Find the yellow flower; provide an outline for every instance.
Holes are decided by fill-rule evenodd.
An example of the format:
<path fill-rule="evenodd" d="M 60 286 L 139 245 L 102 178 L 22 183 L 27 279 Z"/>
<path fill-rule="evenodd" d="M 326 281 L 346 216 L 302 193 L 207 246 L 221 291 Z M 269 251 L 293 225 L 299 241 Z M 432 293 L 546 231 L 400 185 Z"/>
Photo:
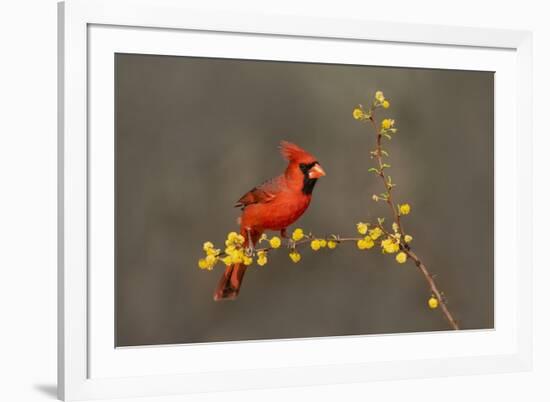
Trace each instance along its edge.
<path fill-rule="evenodd" d="M 253 262 L 253 261 L 252 257 L 245 255 L 243 257 L 243 261 L 244 265 L 248 266 L 252 264 Z"/>
<path fill-rule="evenodd" d="M 393 119 L 384 119 L 381 124 L 381 127 L 386 130 L 392 128 L 395 122 Z"/>
<path fill-rule="evenodd" d="M 394 241 L 394 239 L 388 237 L 380 242 L 384 252 L 392 254 L 393 253 L 397 252 L 399 249 L 399 244 Z"/>
<path fill-rule="evenodd" d="M 359 120 L 360 120 L 364 119 L 365 115 L 365 114 L 361 108 L 360 107 L 356 107 L 355 109 L 354 107 L 352 114 L 354 119 Z"/>
<path fill-rule="evenodd" d="M 295 263 L 298 263 L 301 259 L 301 255 L 295 250 L 293 250 L 289 255 L 290 259 Z"/>
<path fill-rule="evenodd" d="M 203 249 L 206 253 L 210 248 L 211 250 L 214 246 L 212 242 L 208 241 L 203 244 Z"/>
<path fill-rule="evenodd" d="M 257 255 L 258 256 L 257 263 L 260 266 L 264 266 L 267 262 L 267 253 L 264 251 L 259 251 Z"/>
<path fill-rule="evenodd" d="M 437 298 L 433 296 L 428 300 L 428 305 L 430 309 L 435 309 L 439 306 L 439 302 Z"/>
<path fill-rule="evenodd" d="M 375 99 L 379 102 L 381 103 L 384 102 L 385 98 L 383 92 L 379 90 L 375 92 Z"/>
<path fill-rule="evenodd" d="M 203 269 L 212 270 L 215 264 L 217 263 L 218 259 L 216 256 L 212 255 L 208 255 L 204 258 L 199 260 L 198 262 L 199 268 Z"/>
<path fill-rule="evenodd" d="M 242 245 L 243 244 L 245 240 L 244 236 L 243 236 L 239 234 L 235 239 L 235 243 L 240 244 L 238 245 Z"/>
<path fill-rule="evenodd" d="M 329 240 L 327 243 L 329 249 L 333 249 L 337 247 L 337 242 L 333 240 Z"/>
<path fill-rule="evenodd" d="M 321 248 L 323 248 L 327 246 L 327 241 L 324 239 L 319 239 L 319 241 Z"/>
<path fill-rule="evenodd" d="M 279 237 L 275 236 L 269 240 L 270 246 L 274 249 L 276 249 L 280 247 L 281 245 L 281 241 Z"/>
<path fill-rule="evenodd" d="M 220 251 L 221 250 L 213 248 L 209 248 L 206 250 L 206 254 L 209 255 L 215 256 L 219 255 Z"/>
<path fill-rule="evenodd" d="M 303 229 L 299 228 L 297 228 L 293 231 L 292 235 L 292 239 L 295 241 L 298 241 L 302 239 L 304 236 L 304 234 Z"/>
<path fill-rule="evenodd" d="M 317 239 L 315 239 L 311 241 L 310 245 L 312 249 L 312 250 L 316 251 L 320 249 L 321 247 L 320 241 Z"/>
<path fill-rule="evenodd" d="M 381 236 L 383 232 L 382 231 L 379 227 L 375 227 L 369 231 L 369 235 L 372 240 L 376 240 L 377 239 Z"/>
<path fill-rule="evenodd" d="M 410 213 L 411 208 L 409 204 L 403 204 L 399 206 L 399 211 L 400 215 L 406 215 Z"/>
<path fill-rule="evenodd" d="M 369 249 L 373 247 L 374 247 L 374 241 L 371 236 L 366 236 L 364 239 L 364 240 L 366 243 L 366 248 Z"/>
<path fill-rule="evenodd" d="M 373 247 L 374 246 L 374 242 L 372 238 L 368 236 L 365 237 L 365 238 L 358 241 L 357 242 L 357 247 L 361 250 L 369 249 Z"/>
<path fill-rule="evenodd" d="M 404 236 L 404 240 L 406 243 L 410 243 L 413 239 L 414 238 L 410 235 L 406 235 Z"/>
<path fill-rule="evenodd" d="M 227 255 L 231 255 L 236 249 L 236 247 L 232 245 L 229 246 L 225 248 L 225 252 Z"/>
<path fill-rule="evenodd" d="M 388 109 L 390 106 L 390 102 L 388 100 L 384 100 L 382 103 L 382 105 L 384 109 Z"/>
<path fill-rule="evenodd" d="M 221 259 L 223 263 L 227 266 L 227 265 L 231 265 L 232 261 L 232 259 L 230 255 L 227 255 L 227 256 Z"/>
<path fill-rule="evenodd" d="M 234 242 L 236 239 L 238 235 L 238 233 L 234 232 L 230 232 L 229 234 L 228 232 L 227 240 L 231 241 L 229 242 Z"/>
<path fill-rule="evenodd" d="M 239 263 L 243 262 L 244 256 L 244 252 L 241 250 L 235 250 L 231 253 L 231 257 L 232 263 Z"/>
<path fill-rule="evenodd" d="M 263 233 L 260 238 L 259 241 L 260 242 L 267 240 L 268 238 L 267 234 Z"/>
<path fill-rule="evenodd" d="M 358 222 L 356 226 L 359 234 L 364 235 L 367 233 L 368 229 L 368 224 L 362 222 Z"/>
<path fill-rule="evenodd" d="M 398 263 L 402 264 L 406 262 L 407 261 L 407 257 L 406 253 L 402 252 L 399 252 L 396 256 L 395 258 Z"/>

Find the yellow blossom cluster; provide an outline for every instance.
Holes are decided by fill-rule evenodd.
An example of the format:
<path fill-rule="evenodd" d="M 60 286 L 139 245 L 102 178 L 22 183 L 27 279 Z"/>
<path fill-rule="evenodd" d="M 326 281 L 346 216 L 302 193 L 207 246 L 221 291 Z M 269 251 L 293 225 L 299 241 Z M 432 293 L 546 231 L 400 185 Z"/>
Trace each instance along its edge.
<path fill-rule="evenodd" d="M 369 235 L 373 240 L 377 240 L 383 233 L 382 229 L 381 228 L 377 226 L 369 231 Z"/>
<path fill-rule="evenodd" d="M 374 106 L 381 106 L 385 109 L 387 109 L 390 107 L 390 103 L 388 99 L 386 99 L 384 94 L 382 91 L 378 90 L 375 94 L 375 101 Z"/>
<path fill-rule="evenodd" d="M 359 121 L 370 120 L 374 109 L 381 107 L 387 110 L 390 106 L 390 101 L 387 99 L 382 91 L 378 90 L 375 95 L 372 105 L 369 109 L 366 109 L 360 104 L 355 107 L 352 112 L 352 115 L 354 119 Z"/>
<path fill-rule="evenodd" d="M 199 260 L 198 264 L 201 269 L 212 270 L 215 265 L 219 260 L 220 250 L 214 247 L 213 243 L 208 241 L 203 244 L 203 250 L 205 253 L 205 257 Z"/>
<path fill-rule="evenodd" d="M 387 237 L 380 242 L 380 244 L 382 248 L 383 253 L 386 253 L 391 254 L 395 253 L 400 250 L 399 241 L 393 237 Z"/>
<path fill-rule="evenodd" d="M 375 244 L 373 239 L 369 236 L 365 236 L 365 237 L 357 241 L 357 247 L 361 250 L 369 249 L 373 247 L 374 247 Z"/>
<path fill-rule="evenodd" d="M 253 264 L 253 254 L 248 249 L 244 247 L 245 240 L 244 236 L 235 232 L 230 232 L 225 241 L 225 248 L 223 254 L 221 250 L 216 248 L 212 242 L 208 241 L 203 244 L 203 250 L 206 255 L 197 262 L 200 269 L 208 270 L 212 270 L 216 264 L 221 261 L 224 265 L 241 264 L 248 266 Z M 261 250 L 256 253 L 257 257 L 257 262 L 260 267 L 267 263 L 267 253 L 265 250 Z M 278 246 L 273 248 L 280 246 L 281 241 L 277 238 L 273 238 L 269 241 Z"/>
<path fill-rule="evenodd" d="M 407 246 L 402 248 L 401 244 L 401 227 L 395 222 L 392 224 L 393 234 L 386 233 L 387 235 L 383 240 L 381 238 L 385 233 L 380 222 L 384 222 L 380 218 L 379 225 L 369 230 L 369 223 L 359 222 L 356 225 L 357 232 L 364 237 L 360 238 L 356 242 L 358 249 L 363 250 L 372 249 L 375 245 L 377 240 L 380 239 L 380 246 L 382 251 L 382 253 L 393 254 L 397 253 L 395 259 L 398 263 L 402 264 L 406 262 L 408 257 L 405 251 Z M 412 236 L 408 235 L 404 235 L 403 240 L 407 243 L 412 242 Z"/>
<path fill-rule="evenodd" d="M 225 252 L 226 256 L 222 260 L 226 265 L 230 265 L 232 263 L 242 263 L 246 265 L 251 265 L 253 261 L 251 256 L 247 255 L 243 246 L 245 241 L 245 237 L 235 232 L 230 232 L 227 236 L 225 243 Z"/>

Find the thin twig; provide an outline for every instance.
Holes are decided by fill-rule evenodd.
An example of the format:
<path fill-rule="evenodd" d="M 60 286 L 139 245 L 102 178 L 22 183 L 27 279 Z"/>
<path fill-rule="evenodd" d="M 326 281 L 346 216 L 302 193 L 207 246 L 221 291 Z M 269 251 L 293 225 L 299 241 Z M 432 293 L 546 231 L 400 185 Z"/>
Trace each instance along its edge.
<path fill-rule="evenodd" d="M 446 319 L 454 330 L 458 330 L 460 329 L 456 321 L 453 316 L 449 310 L 445 299 L 435 283 L 434 276 L 429 272 L 427 268 L 413 251 L 409 249 L 404 251 L 414 262 L 415 264 L 424 276 L 429 285 L 430 289 L 434 296 L 438 299 L 440 307 L 444 314 Z"/>
<path fill-rule="evenodd" d="M 384 184 L 388 196 L 386 200 L 390 207 L 394 216 L 394 220 L 397 224 L 401 235 L 404 235 L 404 232 L 402 228 L 402 224 L 400 219 L 400 215 L 396 207 L 393 202 L 392 197 L 392 187 L 388 182 L 385 175 L 384 171 L 384 167 L 382 155 L 382 148 L 381 143 L 382 139 L 382 135 L 377 125 L 376 121 L 374 117 L 374 112 L 373 110 L 370 120 L 377 135 L 376 144 L 376 151 L 375 151 L 379 167 L 379 172 L 378 174 L 381 178 Z"/>
<path fill-rule="evenodd" d="M 454 330 L 458 330 L 459 326 L 447 306 L 446 300 L 443 298 L 442 293 L 437 286 L 433 276 L 417 255 L 413 252 L 408 244 L 401 242 L 400 249 L 408 255 L 414 262 L 426 280 L 432 293 L 437 299 L 445 317 Z M 394 221 L 397 225 L 402 240 L 405 234 L 402 223 L 400 219 L 400 214 L 392 199 L 392 187 L 387 180 L 384 172 L 384 168 L 382 149 L 382 134 L 378 126 L 374 117 L 374 108 L 369 119 L 374 128 L 377 137 L 375 154 L 378 162 L 379 170 L 378 174 L 383 182 L 388 196 L 386 201 L 391 209 L 394 217 Z M 382 228 L 386 234 L 388 233 Z"/>

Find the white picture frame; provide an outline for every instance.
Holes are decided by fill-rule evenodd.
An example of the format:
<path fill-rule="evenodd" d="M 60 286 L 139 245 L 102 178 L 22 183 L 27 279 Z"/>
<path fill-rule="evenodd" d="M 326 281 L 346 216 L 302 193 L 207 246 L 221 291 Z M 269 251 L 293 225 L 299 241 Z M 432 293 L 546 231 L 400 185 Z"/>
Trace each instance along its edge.
<path fill-rule="evenodd" d="M 223 12 L 212 14 L 187 9 L 175 0 L 70 0 L 59 4 L 59 359 L 58 391 L 63 400 L 155 396 L 184 393 L 351 382 L 361 381 L 530 370 L 532 357 L 531 332 L 531 179 L 531 81 L 532 37 L 530 32 L 519 31 L 374 22 L 355 20 L 333 20 L 275 15 L 251 15 Z M 383 336 L 367 336 L 195 345 L 115 349 L 113 338 L 113 282 L 110 225 L 114 212 L 107 201 L 112 197 L 112 138 L 108 134 L 112 129 L 112 54 L 120 51 L 161 54 L 179 54 L 268 59 L 368 63 L 369 59 L 359 59 L 350 50 L 356 46 L 375 47 L 378 55 L 384 54 L 384 65 L 495 70 L 495 329 L 491 331 L 469 331 Z M 212 354 L 238 350 L 241 359 L 230 367 L 212 366 Z M 215 37 L 216 46 L 202 39 Z M 506 247 L 507 259 L 497 252 Z M 321 344 L 324 351 L 322 359 L 317 352 Z M 101 169 L 95 160 L 107 161 Z M 322 59 L 317 55 L 330 47 Z M 304 52 L 304 40 L 308 41 L 308 50 Z M 94 182 L 99 176 L 102 188 Z M 500 228 L 507 228 L 506 239 Z"/>

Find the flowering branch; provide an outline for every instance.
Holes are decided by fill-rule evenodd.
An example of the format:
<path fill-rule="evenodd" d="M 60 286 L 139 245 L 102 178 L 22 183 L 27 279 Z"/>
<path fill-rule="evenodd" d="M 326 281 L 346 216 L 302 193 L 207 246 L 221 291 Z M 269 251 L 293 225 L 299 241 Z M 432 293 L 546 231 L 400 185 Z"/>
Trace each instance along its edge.
<path fill-rule="evenodd" d="M 438 287 L 433 276 L 418 256 L 412 250 L 410 244 L 414 237 L 406 233 L 403 226 L 402 217 L 410 213 L 411 209 L 409 204 L 396 204 L 393 197 L 392 190 L 396 185 L 386 172 L 391 166 L 384 160 L 390 156 L 387 151 L 383 149 L 383 139 L 391 140 L 397 132 L 394 119 L 383 119 L 379 126 L 375 117 L 376 109 L 388 109 L 390 104 L 381 91 L 377 91 L 370 107 L 366 109 L 362 105 L 358 105 L 353 111 L 354 119 L 371 124 L 376 134 L 376 148 L 370 152 L 371 158 L 376 159 L 376 166 L 368 169 L 382 180 L 385 192 L 378 194 L 374 194 L 372 198 L 375 202 L 384 201 L 390 208 L 393 222 L 391 226 L 392 230 L 387 230 L 384 225 L 385 218 L 378 218 L 376 223 L 368 223 L 360 222 L 356 224 L 357 233 L 362 236 L 348 236 L 344 237 L 334 234 L 324 237 L 315 236 L 312 232 L 307 234 L 300 228 L 295 229 L 288 240 L 289 258 L 296 264 L 302 259 L 298 249 L 308 243 L 313 251 L 317 251 L 323 248 L 333 249 L 343 243 L 355 242 L 358 249 L 367 250 L 379 245 L 383 254 L 395 254 L 395 260 L 400 264 L 404 264 L 409 259 L 413 262 L 426 280 L 431 294 L 427 302 L 430 309 L 440 308 L 452 329 L 458 330 L 459 326 L 448 308 L 446 299 Z M 253 265 L 255 256 L 257 265 L 262 266 L 268 263 L 268 254 L 281 247 L 282 243 L 281 239 L 276 236 L 269 238 L 264 233 L 259 240 L 257 248 L 245 247 L 245 238 L 235 232 L 230 232 L 225 242 L 225 250 L 216 249 L 211 242 L 204 243 L 203 248 L 206 256 L 198 261 L 201 269 L 212 270 L 218 261 L 226 265 L 236 264 Z"/>
<path fill-rule="evenodd" d="M 395 184 L 391 182 L 391 177 L 385 175 L 385 169 L 391 167 L 383 161 L 383 157 L 390 155 L 382 149 L 382 141 L 383 137 L 391 140 L 393 134 L 397 133 L 397 129 L 394 127 L 395 121 L 392 119 L 384 119 L 379 127 L 375 118 L 375 110 L 380 106 L 385 109 L 389 108 L 389 101 L 385 99 L 384 95 L 381 91 L 377 91 L 371 108 L 366 112 L 361 105 L 354 109 L 353 115 L 356 120 L 363 120 L 370 121 L 376 134 L 376 149 L 370 154 L 377 159 L 378 168 L 373 171 L 382 179 L 386 192 L 382 197 L 375 195 L 372 197 L 376 202 L 381 198 L 387 202 L 394 216 L 394 236 L 399 240 L 402 236 L 406 241 L 398 243 L 401 251 L 395 259 L 407 260 L 403 256 L 403 254 L 411 259 L 422 273 L 430 288 L 433 296 L 427 301 L 430 307 L 441 305 L 441 308 L 446 319 L 454 330 L 458 330 L 459 326 L 447 306 L 447 302 L 442 293 L 438 288 L 433 276 L 417 255 L 412 251 L 405 234 L 401 220 L 401 215 L 407 215 L 410 211 L 410 206 L 407 204 L 396 206 L 392 199 L 392 190 Z"/>

